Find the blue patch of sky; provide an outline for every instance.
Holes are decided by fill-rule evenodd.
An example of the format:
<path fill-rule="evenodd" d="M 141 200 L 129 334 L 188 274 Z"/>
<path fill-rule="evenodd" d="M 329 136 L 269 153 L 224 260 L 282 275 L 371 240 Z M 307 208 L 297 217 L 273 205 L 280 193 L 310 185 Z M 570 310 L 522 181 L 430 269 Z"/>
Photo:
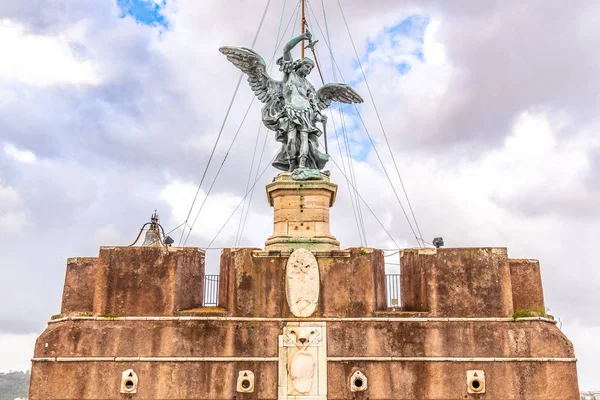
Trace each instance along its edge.
<path fill-rule="evenodd" d="M 150 0 L 115 0 L 121 11 L 121 19 L 129 16 L 135 19 L 138 23 L 146 25 L 166 28 L 168 27 L 168 23 L 164 16 L 160 13 L 166 4 L 166 0 L 164 0 L 157 2 Z"/>
<path fill-rule="evenodd" d="M 358 137 L 351 133 L 363 129 L 358 113 L 354 105 L 340 104 L 340 110 L 344 115 L 344 123 L 349 145 L 350 155 L 354 160 L 361 161 L 365 161 L 369 154 L 371 145 L 368 138 L 362 136 Z M 335 134 L 340 135 L 340 141 L 344 131 L 340 125 L 340 121 L 336 117 L 336 130 Z"/>
<path fill-rule="evenodd" d="M 386 27 L 379 33 L 375 39 L 371 39 L 367 41 L 365 52 L 361 59 L 363 68 L 368 67 L 369 56 L 376 51 L 385 41 L 389 41 L 393 48 L 407 38 L 415 41 L 420 45 L 409 54 L 415 57 L 418 62 L 424 62 L 423 47 L 425 30 L 430 22 L 430 20 L 427 16 L 417 15 L 411 15 L 392 26 Z M 372 150 L 372 146 L 366 134 L 361 137 L 349 137 L 352 157 L 358 161 L 365 161 Z M 349 106 L 345 105 L 341 108 L 345 115 L 349 116 L 346 121 L 355 121 L 356 126 L 347 127 L 348 131 L 355 129 L 364 129 L 354 106 Z M 386 60 L 393 65 L 398 73 L 402 75 L 408 74 L 412 68 L 410 60 L 396 61 L 394 57 L 390 57 Z M 349 82 L 350 86 L 355 86 L 363 82 L 362 74 L 358 74 L 357 78 Z M 360 68 L 358 60 L 353 60 L 353 68 L 358 71 Z"/>
<path fill-rule="evenodd" d="M 361 61 L 363 68 L 368 66 L 368 62 L 370 55 L 376 51 L 385 41 L 391 42 L 392 48 L 407 38 L 416 41 L 420 45 L 409 54 L 413 56 L 419 61 L 423 63 L 424 59 L 422 48 L 425 30 L 430 22 L 429 17 L 418 15 L 412 15 L 391 26 L 386 28 L 385 26 L 375 39 L 369 39 L 366 45 L 365 54 L 361 57 Z M 402 75 L 407 74 L 412 69 L 412 65 L 407 61 L 395 62 L 393 57 L 389 57 L 389 63 L 392 63 L 397 71 Z M 350 81 L 349 84 L 354 85 L 361 83 L 363 79 L 361 74 L 355 79 Z M 360 69 L 358 60 L 353 60 L 353 66 L 356 71 Z"/>
<path fill-rule="evenodd" d="M 424 61 L 424 57 L 423 52 L 421 48 L 419 48 L 413 52 L 413 55 L 417 57 L 418 60 L 422 62 Z"/>
<path fill-rule="evenodd" d="M 403 75 L 408 73 L 412 67 L 411 64 L 410 64 L 406 62 L 402 62 L 400 63 L 395 65 L 398 72 Z"/>
<path fill-rule="evenodd" d="M 420 62 L 424 61 L 422 46 L 424 39 L 425 30 L 430 22 L 428 17 L 420 15 L 413 15 L 404 19 L 391 27 L 385 27 L 381 33 L 374 39 L 368 40 L 365 54 L 361 60 L 364 66 L 366 64 L 371 54 L 376 51 L 383 41 L 389 40 L 393 47 L 407 38 L 415 41 L 420 44 L 411 54 L 417 58 Z M 404 74 L 408 73 L 412 67 L 408 62 L 403 61 L 395 64 L 396 69 L 399 73 Z M 359 68 L 358 62 L 355 59 L 355 67 Z M 355 83 L 361 82 L 362 78 L 356 81 Z M 390 56 L 390 62 L 394 61 Z"/>

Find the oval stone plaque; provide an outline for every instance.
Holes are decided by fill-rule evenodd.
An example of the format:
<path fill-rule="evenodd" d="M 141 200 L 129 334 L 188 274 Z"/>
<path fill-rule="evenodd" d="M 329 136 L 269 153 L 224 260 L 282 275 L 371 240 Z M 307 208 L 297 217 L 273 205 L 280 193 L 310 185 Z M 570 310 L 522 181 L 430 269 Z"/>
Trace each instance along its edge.
<path fill-rule="evenodd" d="M 309 250 L 301 248 L 294 251 L 289 257 L 286 268 L 286 298 L 291 311 L 297 317 L 308 317 L 313 314 L 316 308 L 319 296 L 319 271 L 316 258 Z"/>

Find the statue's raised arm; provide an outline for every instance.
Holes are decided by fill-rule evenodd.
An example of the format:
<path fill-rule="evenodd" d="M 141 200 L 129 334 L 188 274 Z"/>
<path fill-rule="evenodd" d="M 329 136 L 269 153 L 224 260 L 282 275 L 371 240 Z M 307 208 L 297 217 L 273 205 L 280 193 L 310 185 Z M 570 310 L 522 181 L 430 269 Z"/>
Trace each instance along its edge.
<path fill-rule="evenodd" d="M 293 38 L 284 46 L 283 53 L 283 59 L 286 61 L 293 61 L 293 58 L 291 54 L 291 50 L 299 43 L 304 40 L 311 40 L 312 36 L 310 32 L 308 31 L 298 36 Z"/>

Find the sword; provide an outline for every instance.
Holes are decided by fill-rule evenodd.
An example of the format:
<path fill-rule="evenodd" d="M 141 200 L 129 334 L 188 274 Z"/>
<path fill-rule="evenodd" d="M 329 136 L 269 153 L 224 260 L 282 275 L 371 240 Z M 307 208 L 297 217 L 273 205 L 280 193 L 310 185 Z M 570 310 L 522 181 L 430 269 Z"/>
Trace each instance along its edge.
<path fill-rule="evenodd" d="M 303 48 L 307 48 L 311 50 L 313 54 L 314 61 L 316 65 L 320 77 L 323 84 L 325 84 L 324 79 L 319 63 L 315 49 L 316 43 L 317 45 L 318 40 L 313 41 L 312 36 L 307 40 L 310 41 L 308 45 Z"/>
<path fill-rule="evenodd" d="M 311 49 L 311 50 L 314 54 L 315 50 L 315 46 L 319 40 L 317 40 L 313 41 L 312 38 L 308 40 L 309 42 L 310 43 L 303 48 L 307 49 Z"/>

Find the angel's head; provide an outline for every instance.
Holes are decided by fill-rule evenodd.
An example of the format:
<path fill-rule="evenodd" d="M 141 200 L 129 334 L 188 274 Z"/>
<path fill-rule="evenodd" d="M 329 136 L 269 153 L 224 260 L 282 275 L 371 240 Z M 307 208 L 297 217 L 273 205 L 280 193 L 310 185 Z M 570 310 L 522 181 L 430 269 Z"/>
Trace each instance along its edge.
<path fill-rule="evenodd" d="M 312 59 L 306 57 L 298 61 L 295 66 L 296 73 L 303 77 L 308 75 L 314 67 L 314 63 Z"/>

